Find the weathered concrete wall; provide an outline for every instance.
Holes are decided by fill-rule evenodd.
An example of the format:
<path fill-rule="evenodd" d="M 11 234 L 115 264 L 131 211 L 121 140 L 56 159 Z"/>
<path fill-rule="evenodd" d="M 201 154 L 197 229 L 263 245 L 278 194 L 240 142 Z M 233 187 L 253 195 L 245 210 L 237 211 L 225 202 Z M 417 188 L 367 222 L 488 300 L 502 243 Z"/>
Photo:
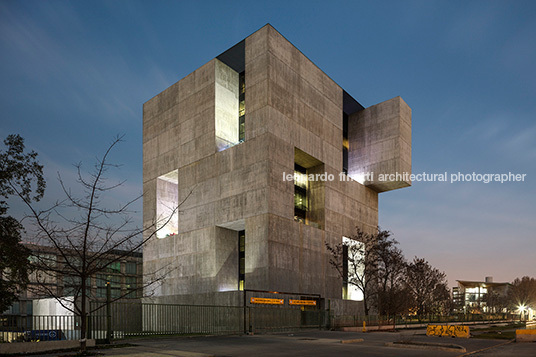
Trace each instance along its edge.
<path fill-rule="evenodd" d="M 333 316 L 347 315 L 354 316 L 364 316 L 364 306 L 362 301 L 357 301 L 337 299 L 329 299 L 329 302 L 326 303 L 326 309 L 329 308 Z"/>
<path fill-rule="evenodd" d="M 156 178 L 168 172 L 178 169 L 179 235 L 162 239 L 151 239 L 144 248 L 144 270 L 150 272 L 165 267 L 171 268 L 162 286 L 154 291 L 160 302 L 200 301 L 186 296 L 203 296 L 206 302 L 220 292 L 238 289 L 238 230 L 246 230 L 245 264 L 246 271 L 245 288 L 250 289 L 315 294 L 330 298 L 341 298 L 342 281 L 331 267 L 325 245 L 340 243 L 343 236 L 351 237 L 355 232 L 356 225 L 369 232 L 374 231 L 378 223 L 378 195 L 376 187 L 368 187 L 354 180 L 340 182 L 339 175 L 342 170 L 343 90 L 273 28 L 268 25 L 245 39 L 245 141 L 219 152 L 218 135 L 218 76 L 226 69 L 216 60 L 211 61 L 144 104 L 144 221 L 147 226 L 155 217 L 156 193 Z M 294 221 L 294 183 L 283 179 L 284 174 L 293 174 L 297 151 L 314 164 L 304 166 L 312 173 L 325 172 L 334 176 L 334 181 L 312 183 L 309 188 L 310 202 L 309 225 Z"/>
<path fill-rule="evenodd" d="M 411 175 L 411 109 L 400 97 L 396 97 L 352 114 L 349 119 L 349 175 L 359 181 L 379 192 L 387 191 L 412 185 L 410 179 L 402 177 L 391 180 L 380 180 L 380 175 L 401 174 L 407 173 Z M 366 173 L 373 173 L 372 180 L 365 176 Z"/>
<path fill-rule="evenodd" d="M 231 291 L 203 293 L 189 294 L 187 293 L 183 294 L 160 296 L 155 296 L 144 298 L 142 303 L 157 304 L 171 304 L 194 305 L 207 305 L 230 306 L 243 306 L 243 291 Z"/>
<path fill-rule="evenodd" d="M 325 248 L 325 243 L 335 244 L 341 242 L 342 235 L 353 236 L 356 224 L 369 231 L 374 230 L 377 225 L 377 193 L 354 181 L 339 182 L 339 175 L 342 170 L 342 89 L 335 83 L 271 26 L 266 26 L 246 39 L 246 140 L 271 133 L 278 150 L 272 155 L 269 188 L 270 226 L 265 239 L 268 251 L 267 282 L 251 277 L 246 278 L 248 288 L 252 284 L 279 291 L 319 292 L 328 297 L 341 297 L 342 283 L 337 274 L 329 265 L 329 257 Z M 311 225 L 304 225 L 294 221 L 293 192 L 293 182 L 282 182 L 283 173 L 293 173 L 295 148 L 321 162 L 310 173 L 326 172 L 334 176 L 336 180 L 311 184 Z"/>

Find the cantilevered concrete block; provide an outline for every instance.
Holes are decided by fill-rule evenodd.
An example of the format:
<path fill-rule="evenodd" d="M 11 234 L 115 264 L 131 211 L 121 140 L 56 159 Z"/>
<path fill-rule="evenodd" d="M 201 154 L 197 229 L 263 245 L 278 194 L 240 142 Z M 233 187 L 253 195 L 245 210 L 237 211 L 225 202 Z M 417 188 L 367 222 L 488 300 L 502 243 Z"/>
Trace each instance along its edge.
<path fill-rule="evenodd" d="M 380 193 L 386 191 L 410 186 L 411 164 L 411 108 L 399 97 L 394 98 L 349 115 L 349 176 Z"/>

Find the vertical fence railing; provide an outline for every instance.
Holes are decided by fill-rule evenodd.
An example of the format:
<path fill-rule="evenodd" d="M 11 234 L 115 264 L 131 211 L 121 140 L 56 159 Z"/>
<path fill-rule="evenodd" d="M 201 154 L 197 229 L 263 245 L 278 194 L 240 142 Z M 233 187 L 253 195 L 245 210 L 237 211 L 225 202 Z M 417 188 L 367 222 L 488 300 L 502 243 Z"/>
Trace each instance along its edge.
<path fill-rule="evenodd" d="M 268 306 L 230 306 L 197 305 L 157 304 L 134 302 L 115 302 L 110 305 L 112 339 L 118 339 L 134 336 L 150 335 L 237 334 L 245 333 L 244 328 L 253 331 L 283 331 L 304 328 L 319 328 L 329 323 L 326 312 L 321 310 L 305 311 L 299 308 L 280 308 Z M 23 341 L 76 340 L 81 336 L 81 321 L 79 316 L 31 316 L 14 318 L 0 317 L 0 339 L 5 342 Z M 107 310 L 102 303 L 91 303 L 90 308 L 91 312 L 87 318 L 87 338 L 102 340 L 107 339 Z"/>
<path fill-rule="evenodd" d="M 472 314 L 450 315 L 432 315 L 418 316 L 414 315 L 406 316 L 398 316 L 360 315 L 333 315 L 329 318 L 331 319 L 330 326 L 337 328 L 342 327 L 349 327 L 362 326 L 363 322 L 370 326 L 387 325 L 394 325 L 392 324 L 408 326 L 416 324 L 435 323 L 469 322 L 467 323 L 508 320 L 513 320 L 513 315 L 504 313 L 500 314 Z"/>
<path fill-rule="evenodd" d="M 80 320 L 77 316 L 69 315 L 35 315 L 31 316 L 9 315 L 2 315 L 0 319 L 2 323 L 0 326 L 0 341 L 5 342 L 49 341 L 68 340 L 75 340 L 80 338 Z"/>
<path fill-rule="evenodd" d="M 160 304 L 140 304 L 121 303 L 112 305 L 114 338 L 142 335 L 169 334 L 209 334 L 240 333 L 242 329 L 242 307 L 230 306 L 192 305 Z"/>

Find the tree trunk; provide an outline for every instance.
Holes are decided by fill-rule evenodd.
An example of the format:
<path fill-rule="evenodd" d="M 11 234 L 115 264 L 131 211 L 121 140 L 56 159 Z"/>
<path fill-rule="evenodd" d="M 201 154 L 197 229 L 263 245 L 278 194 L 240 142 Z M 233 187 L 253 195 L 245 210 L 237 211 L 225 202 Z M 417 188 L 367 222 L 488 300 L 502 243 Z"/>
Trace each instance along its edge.
<path fill-rule="evenodd" d="M 82 308 L 81 319 L 81 328 L 80 347 L 80 351 L 83 353 L 87 352 L 86 351 L 86 342 L 87 342 L 86 338 L 87 332 L 86 333 L 87 327 L 87 314 L 85 311 L 85 306 Z M 85 305 L 83 302 L 82 305 Z"/>
<path fill-rule="evenodd" d="M 82 291 L 81 296 L 81 311 L 80 315 L 81 319 L 81 327 L 80 346 L 80 350 L 83 355 L 86 351 L 86 346 L 87 324 L 87 318 L 86 295 L 86 281 L 85 276 L 83 276 L 81 284 Z"/>

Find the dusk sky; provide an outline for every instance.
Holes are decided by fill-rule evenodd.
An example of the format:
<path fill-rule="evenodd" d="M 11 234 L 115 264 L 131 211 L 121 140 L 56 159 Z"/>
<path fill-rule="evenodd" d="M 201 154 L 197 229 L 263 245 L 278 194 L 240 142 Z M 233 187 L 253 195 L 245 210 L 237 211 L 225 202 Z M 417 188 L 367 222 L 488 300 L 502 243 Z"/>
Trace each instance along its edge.
<path fill-rule="evenodd" d="M 44 205 L 57 199 L 60 191 L 56 178 L 58 170 L 70 186 L 75 187 L 73 163 L 82 161 L 89 168 L 95 156 L 101 155 L 116 134 L 125 134 L 125 141 L 114 154 L 113 160 L 124 165 L 113 174 L 129 181 L 112 195 L 118 203 L 142 193 L 142 104 L 269 22 L 337 83 L 366 107 L 400 95 L 412 109 L 413 147 L 412 155 L 413 173 L 465 173 L 507 173 L 526 174 L 524 182 L 486 183 L 414 182 L 412 187 L 380 194 L 380 226 L 393 232 L 407 258 L 423 257 L 448 275 L 450 287 L 458 280 L 483 280 L 486 275 L 502 282 L 526 275 L 536 276 L 536 1 L 376 1 L 372 2 L 314 1 L 190 1 L 0 1 L 0 138 L 16 132 L 25 138 L 27 147 L 36 151 L 45 167 L 48 186 Z M 23 212 L 15 205 L 10 213 L 19 218 Z M 141 225 L 141 203 L 138 218 Z"/>

